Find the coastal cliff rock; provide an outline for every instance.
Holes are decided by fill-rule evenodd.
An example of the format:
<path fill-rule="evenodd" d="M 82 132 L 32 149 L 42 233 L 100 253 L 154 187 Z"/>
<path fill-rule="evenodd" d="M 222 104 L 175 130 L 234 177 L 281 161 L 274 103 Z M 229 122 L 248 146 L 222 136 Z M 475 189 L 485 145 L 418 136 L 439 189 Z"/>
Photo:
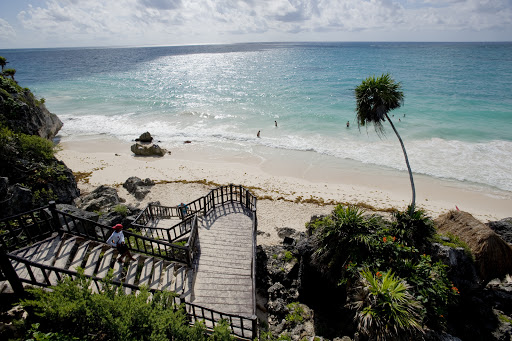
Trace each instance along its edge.
<path fill-rule="evenodd" d="M 510 245 L 512 245 L 512 217 L 508 217 L 498 221 L 489 222 L 487 225 L 504 240 Z"/>
<path fill-rule="evenodd" d="M 7 127 L 13 131 L 23 133 L 29 135 L 37 135 L 46 139 L 53 139 L 61 128 L 63 124 L 55 114 L 49 112 L 45 106 L 44 99 L 38 100 L 29 89 L 22 88 L 13 81 L 4 77 L 0 77 L 0 121 L 4 121 Z"/>
<path fill-rule="evenodd" d="M 131 146 L 131 150 L 135 155 L 142 156 L 164 156 L 167 152 L 167 150 L 162 148 L 155 144 L 148 145 L 144 145 L 139 143 L 137 143 Z"/>
<path fill-rule="evenodd" d="M 101 185 L 95 189 L 89 194 L 79 198 L 74 203 L 81 209 L 92 212 L 97 211 L 107 211 L 120 203 L 120 199 L 116 189 L 112 187 Z"/>
<path fill-rule="evenodd" d="M 74 176 L 71 171 L 65 164 L 54 157 L 54 144 L 49 140 L 54 137 L 62 126 L 62 122 L 45 108 L 43 99 L 39 100 L 26 88 L 22 88 L 15 82 L 0 75 L 0 160 L 0 177 L 5 178 L 1 181 L 0 192 L 2 192 L 0 211 L 0 219 L 9 216 L 24 212 L 36 207 L 47 205 L 49 200 L 54 200 L 60 203 L 71 204 L 75 198 L 79 196 L 79 192 Z"/>

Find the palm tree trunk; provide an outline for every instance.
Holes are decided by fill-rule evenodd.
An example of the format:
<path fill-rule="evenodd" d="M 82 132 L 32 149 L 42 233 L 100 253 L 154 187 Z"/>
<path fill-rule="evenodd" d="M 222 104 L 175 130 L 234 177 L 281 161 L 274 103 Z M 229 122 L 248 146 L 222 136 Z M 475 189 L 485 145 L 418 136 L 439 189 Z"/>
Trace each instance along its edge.
<path fill-rule="evenodd" d="M 408 158 L 404 144 L 398 132 L 389 117 L 386 112 L 386 114 L 385 115 L 396 135 L 401 145 L 405 159 L 407 167 L 409 174 L 412 192 L 412 200 L 409 214 L 412 215 L 415 209 L 415 188 L 412 171 L 409 163 Z"/>

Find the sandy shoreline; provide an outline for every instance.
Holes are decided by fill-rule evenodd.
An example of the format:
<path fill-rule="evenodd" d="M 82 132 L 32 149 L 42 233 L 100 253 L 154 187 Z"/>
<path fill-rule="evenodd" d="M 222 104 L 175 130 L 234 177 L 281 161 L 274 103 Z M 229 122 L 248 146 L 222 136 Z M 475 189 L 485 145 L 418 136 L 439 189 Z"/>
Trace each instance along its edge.
<path fill-rule="evenodd" d="M 87 183 L 79 182 L 82 193 L 90 192 L 99 185 L 119 185 L 131 176 L 162 182 L 153 187 L 144 201 L 138 202 L 120 186 L 118 186 L 119 195 L 129 203 L 141 207 L 152 201 L 159 201 L 164 205 L 176 205 L 182 202 L 188 202 L 204 195 L 217 184 L 240 184 L 248 188 L 260 198 L 258 202 L 258 229 L 264 233 L 258 237 L 258 244 L 274 244 L 280 242 L 275 228 L 290 227 L 302 232 L 311 215 L 329 213 L 334 206 L 303 202 L 306 198 L 316 202 L 364 203 L 380 210 L 392 208 L 404 209 L 410 202 L 411 194 L 407 173 L 342 161 L 308 152 L 279 151 L 271 157 L 259 157 L 244 151 L 221 155 L 216 151 L 197 144 L 185 144 L 181 147 L 173 149 L 171 154 L 163 157 L 135 157 L 130 150 L 130 143 L 103 136 L 94 136 L 75 139 L 64 138 L 60 144 L 62 149 L 56 156 L 75 172 L 92 172 Z M 442 180 L 415 174 L 417 204 L 434 217 L 457 206 L 484 222 L 512 216 L 512 193 L 488 189 L 481 186 Z"/>

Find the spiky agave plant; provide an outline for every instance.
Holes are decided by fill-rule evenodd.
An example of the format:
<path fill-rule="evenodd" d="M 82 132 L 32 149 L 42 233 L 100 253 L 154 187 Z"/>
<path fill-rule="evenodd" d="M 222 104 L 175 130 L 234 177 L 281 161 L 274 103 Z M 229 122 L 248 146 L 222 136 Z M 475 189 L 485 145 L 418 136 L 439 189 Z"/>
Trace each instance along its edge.
<path fill-rule="evenodd" d="M 356 310 L 355 319 L 357 326 L 359 332 L 375 340 L 410 340 L 423 333 L 422 324 L 422 306 L 409 291 L 410 287 L 405 281 L 395 276 L 391 270 L 384 273 L 378 272 L 374 275 L 369 269 L 365 269 L 360 272 L 359 280 L 349 294 L 347 306 Z"/>
<path fill-rule="evenodd" d="M 349 255 L 355 256 L 358 254 L 363 255 L 368 248 L 372 240 L 372 233 L 377 224 L 375 216 L 364 216 L 365 211 L 357 206 L 350 205 L 346 206 L 338 205 L 330 216 L 325 218 L 317 225 L 320 225 L 315 234 L 317 249 L 314 254 L 314 257 L 331 268 L 339 268 L 344 262 Z"/>

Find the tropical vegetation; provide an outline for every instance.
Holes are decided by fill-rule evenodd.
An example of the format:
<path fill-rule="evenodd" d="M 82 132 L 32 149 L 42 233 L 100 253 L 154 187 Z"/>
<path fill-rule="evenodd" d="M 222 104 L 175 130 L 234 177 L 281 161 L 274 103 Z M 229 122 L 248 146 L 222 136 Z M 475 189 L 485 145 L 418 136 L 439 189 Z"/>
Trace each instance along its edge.
<path fill-rule="evenodd" d="M 312 232 L 315 242 L 314 261 L 332 278 L 349 293 L 347 297 L 347 307 L 353 309 L 359 332 L 375 339 L 393 339 L 400 335 L 411 335 L 419 333 L 424 326 L 437 329 L 445 327 L 449 307 L 456 302 L 458 291 L 448 279 L 446 266 L 439 262 L 433 262 L 428 253 L 428 244 L 434 239 L 435 231 L 432 221 L 421 209 L 416 209 L 411 213 L 410 207 L 406 212 L 394 212 L 392 221 L 387 221 L 380 217 L 367 213 L 359 207 L 338 205 L 330 215 L 309 224 L 308 229 Z"/>
<path fill-rule="evenodd" d="M 102 284 L 102 290 L 98 293 L 93 293 L 91 289 L 91 280 L 83 276 L 81 270 L 76 278 L 67 277 L 50 291 L 40 288 L 27 289 L 31 297 L 21 301 L 22 306 L 29 311 L 31 318 L 24 323 L 27 337 L 33 337 L 38 336 L 40 340 L 137 340 L 197 340 L 201 341 L 212 340 L 218 341 L 233 340 L 228 325 L 225 321 L 217 325 L 209 337 L 206 333 L 206 328 L 203 322 L 197 322 L 190 327 L 183 307 L 174 302 L 175 293 L 171 292 L 156 292 L 152 295 L 145 287 L 137 294 L 126 295 L 120 287 L 114 286 L 111 282 L 111 274 Z"/>
<path fill-rule="evenodd" d="M 384 74 L 379 77 L 372 76 L 367 78 L 358 86 L 354 90 L 356 101 L 356 114 L 359 127 L 369 124 L 373 124 L 378 135 L 382 135 L 384 131 L 382 122 L 386 120 L 389 122 L 401 145 L 409 175 L 412 190 L 411 215 L 414 210 L 415 204 L 415 189 L 413 176 L 404 144 L 400 136 L 388 114 L 389 111 L 399 108 L 402 104 L 405 96 L 401 90 L 401 83 L 393 80 L 389 74 Z"/>

